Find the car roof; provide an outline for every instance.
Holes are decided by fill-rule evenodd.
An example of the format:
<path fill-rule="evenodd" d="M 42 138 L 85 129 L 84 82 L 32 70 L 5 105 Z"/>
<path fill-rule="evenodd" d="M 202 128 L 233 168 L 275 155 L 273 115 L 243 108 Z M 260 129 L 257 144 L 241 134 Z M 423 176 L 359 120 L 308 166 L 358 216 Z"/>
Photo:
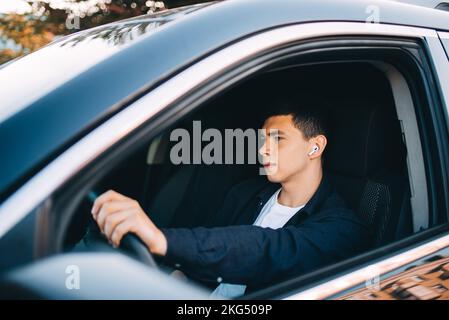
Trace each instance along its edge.
<path fill-rule="evenodd" d="M 118 102 L 133 100 L 141 93 L 156 85 L 182 68 L 221 47 L 238 39 L 262 30 L 294 23 L 326 21 L 366 21 L 368 6 L 378 6 L 380 22 L 444 30 L 449 30 L 449 13 L 437 10 L 385 0 L 319 0 L 277 0 L 275 4 L 269 0 L 235 0 L 216 2 L 180 8 L 154 15 L 147 15 L 121 21 L 81 32 L 59 40 L 44 48 L 23 58 L 11 63 L 0 69 L 1 93 L 3 100 L 0 109 L 0 140 L 12 142 L 0 144 L 0 153 L 3 159 L 0 169 L 0 201 L 31 175 L 80 137 L 119 110 Z M 13 74 L 21 76 L 24 82 L 10 80 Z M 67 66 L 56 63 L 61 57 Z"/>

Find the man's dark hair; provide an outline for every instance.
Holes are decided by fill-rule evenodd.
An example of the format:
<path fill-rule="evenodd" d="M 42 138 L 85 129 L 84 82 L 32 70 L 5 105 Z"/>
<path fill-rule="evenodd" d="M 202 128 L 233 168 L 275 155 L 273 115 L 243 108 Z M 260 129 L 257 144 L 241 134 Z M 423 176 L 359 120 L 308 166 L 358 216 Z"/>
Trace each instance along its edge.
<path fill-rule="evenodd" d="M 303 134 L 306 140 L 321 134 L 326 136 L 328 133 L 328 118 L 329 106 L 327 102 L 321 98 L 299 93 L 294 95 L 285 95 L 268 98 L 266 107 L 268 108 L 265 118 L 265 120 L 272 116 L 287 115 L 291 115 L 296 126 Z"/>

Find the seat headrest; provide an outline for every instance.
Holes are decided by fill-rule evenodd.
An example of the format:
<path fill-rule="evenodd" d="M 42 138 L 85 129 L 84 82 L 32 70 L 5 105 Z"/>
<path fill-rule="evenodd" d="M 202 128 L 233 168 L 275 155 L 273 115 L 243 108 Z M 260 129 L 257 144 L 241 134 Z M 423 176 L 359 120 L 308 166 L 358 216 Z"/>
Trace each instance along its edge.
<path fill-rule="evenodd" d="M 345 104 L 345 107 L 337 108 L 330 110 L 330 124 L 327 149 L 324 154 L 325 167 L 330 171 L 336 173 L 356 177 L 366 177 L 371 173 L 382 167 L 388 166 L 392 157 L 398 157 L 398 153 L 402 150 L 397 138 L 400 134 L 397 121 L 380 106 L 353 102 Z"/>

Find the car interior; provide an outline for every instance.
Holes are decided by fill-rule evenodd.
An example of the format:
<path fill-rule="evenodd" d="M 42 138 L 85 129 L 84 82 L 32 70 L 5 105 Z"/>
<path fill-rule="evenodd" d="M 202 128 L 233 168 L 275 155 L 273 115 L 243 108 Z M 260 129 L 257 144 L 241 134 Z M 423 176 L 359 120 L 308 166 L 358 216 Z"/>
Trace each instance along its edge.
<path fill-rule="evenodd" d="M 368 62 L 355 62 L 313 63 L 269 70 L 235 85 L 202 105 L 176 123 L 175 128 L 192 129 L 192 121 L 201 120 L 202 130 L 215 127 L 221 131 L 227 128 L 260 128 L 263 122 L 264 106 L 260 92 L 280 92 L 286 88 L 296 93 L 300 105 L 302 92 L 326 99 L 331 107 L 329 111 L 330 129 L 328 145 L 324 154 L 324 167 L 331 178 L 331 182 L 350 208 L 370 225 L 372 233 L 372 248 L 380 247 L 414 233 L 412 198 L 410 184 L 410 165 L 408 161 L 403 119 L 399 119 L 392 85 L 385 73 L 377 64 Z M 259 164 L 239 164 L 235 165 L 219 164 L 171 164 L 170 151 L 175 142 L 170 140 L 170 130 L 165 130 L 142 148 L 128 157 L 106 175 L 95 187 L 98 192 L 113 189 L 137 200 L 156 225 L 162 227 L 191 227 L 200 226 L 213 227 L 215 215 L 231 187 L 241 181 L 259 175 Z M 81 241 L 90 218 L 88 207 L 91 203 L 84 201 L 72 220 L 64 241 L 64 247 L 68 250 Z"/>

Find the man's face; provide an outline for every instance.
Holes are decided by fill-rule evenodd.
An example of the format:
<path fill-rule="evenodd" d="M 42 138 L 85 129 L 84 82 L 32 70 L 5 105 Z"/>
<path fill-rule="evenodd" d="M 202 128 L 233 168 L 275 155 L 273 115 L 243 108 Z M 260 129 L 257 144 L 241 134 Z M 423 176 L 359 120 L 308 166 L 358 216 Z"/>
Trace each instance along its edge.
<path fill-rule="evenodd" d="M 268 179 L 272 182 L 283 183 L 293 177 L 297 174 L 305 170 L 309 162 L 308 155 L 310 151 L 312 143 L 304 138 L 303 134 L 295 125 L 291 115 L 281 115 L 277 116 L 273 116 L 267 119 L 264 124 L 262 137 L 264 138 L 262 147 L 259 150 L 263 160 L 262 160 Z"/>

